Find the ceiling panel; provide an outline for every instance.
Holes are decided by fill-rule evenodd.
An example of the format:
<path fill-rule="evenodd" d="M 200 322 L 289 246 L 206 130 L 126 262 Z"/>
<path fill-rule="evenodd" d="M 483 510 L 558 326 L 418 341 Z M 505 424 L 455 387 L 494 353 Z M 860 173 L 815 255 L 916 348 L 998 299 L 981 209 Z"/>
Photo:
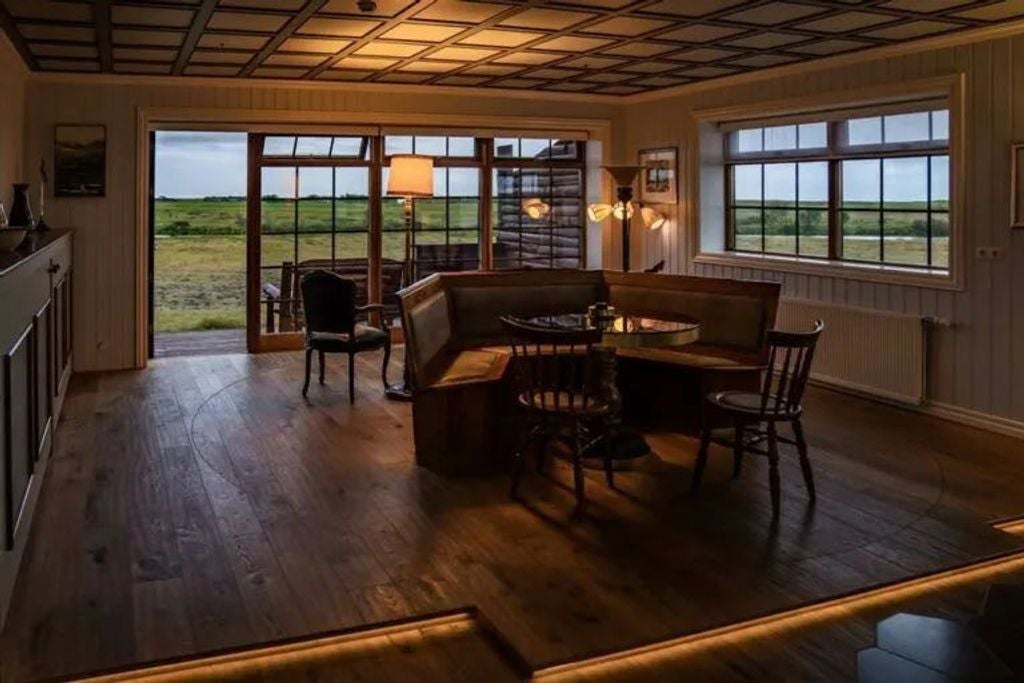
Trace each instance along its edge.
<path fill-rule="evenodd" d="M 5 29 L 31 70 L 85 72 L 104 71 L 135 74 L 308 79 L 494 87 L 622 95 L 684 84 L 991 25 L 1024 17 L 1024 0 L 529 0 L 377 0 L 374 10 L 361 13 L 351 0 L 0 0 L 0 13 Z"/>

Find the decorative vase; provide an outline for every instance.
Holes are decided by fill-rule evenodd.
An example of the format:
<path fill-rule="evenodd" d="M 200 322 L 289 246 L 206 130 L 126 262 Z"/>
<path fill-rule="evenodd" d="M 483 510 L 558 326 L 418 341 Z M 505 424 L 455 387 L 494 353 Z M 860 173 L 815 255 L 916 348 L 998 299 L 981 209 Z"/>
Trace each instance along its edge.
<path fill-rule="evenodd" d="M 9 217 L 9 225 L 13 227 L 20 227 L 31 228 L 33 224 L 33 219 L 29 194 L 29 184 L 25 183 L 14 183 L 14 198 Z"/>

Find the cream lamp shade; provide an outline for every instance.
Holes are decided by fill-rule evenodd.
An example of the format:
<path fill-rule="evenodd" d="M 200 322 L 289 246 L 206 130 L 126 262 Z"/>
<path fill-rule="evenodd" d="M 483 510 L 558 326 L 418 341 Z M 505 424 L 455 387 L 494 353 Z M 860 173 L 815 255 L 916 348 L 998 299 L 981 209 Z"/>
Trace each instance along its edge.
<path fill-rule="evenodd" d="M 614 216 L 617 220 L 622 220 L 624 216 L 632 218 L 635 211 L 634 204 L 631 202 L 626 203 L 618 202 L 614 204 L 602 203 L 596 203 L 588 205 L 587 210 L 588 216 L 591 221 L 596 222 L 602 221 L 610 216 Z"/>
<path fill-rule="evenodd" d="M 533 219 L 539 219 L 549 215 L 551 206 L 539 198 L 524 199 L 522 205 L 522 209 L 527 216 Z"/>
<path fill-rule="evenodd" d="M 433 180 L 433 157 L 422 155 L 403 155 L 392 155 L 386 193 L 390 196 L 413 197 L 432 197 L 434 193 Z"/>
<path fill-rule="evenodd" d="M 646 227 L 652 230 L 660 229 L 666 221 L 666 216 L 654 209 L 649 207 L 641 207 L 641 218 Z"/>

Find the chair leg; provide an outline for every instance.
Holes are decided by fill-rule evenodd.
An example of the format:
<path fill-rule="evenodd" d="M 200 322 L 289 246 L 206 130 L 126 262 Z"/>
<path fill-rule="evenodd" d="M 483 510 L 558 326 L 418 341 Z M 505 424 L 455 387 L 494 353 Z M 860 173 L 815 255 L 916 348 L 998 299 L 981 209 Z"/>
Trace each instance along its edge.
<path fill-rule="evenodd" d="M 734 433 L 733 456 L 734 460 L 732 478 L 735 479 L 741 475 L 745 446 L 745 427 L 743 423 L 736 419 L 734 426 Z"/>
<path fill-rule="evenodd" d="M 303 397 L 307 396 L 310 380 L 313 349 L 306 349 L 305 354 L 305 377 L 302 392 Z"/>
<path fill-rule="evenodd" d="M 700 445 L 691 482 L 691 492 L 696 493 L 699 489 L 707 461 L 709 448 L 711 437 L 711 426 L 705 425 L 702 429 Z"/>
<path fill-rule="evenodd" d="M 613 461 L 614 447 L 614 433 L 610 430 L 605 430 L 605 438 L 604 436 L 605 446 L 603 451 L 604 459 L 604 465 L 606 480 L 608 487 L 614 489 L 614 465 Z"/>
<path fill-rule="evenodd" d="M 585 482 L 582 458 L 582 445 L 579 432 L 579 424 L 573 426 L 573 456 L 572 460 L 574 479 L 574 488 L 578 510 L 582 510 L 586 506 L 585 491 Z"/>
<path fill-rule="evenodd" d="M 355 392 L 355 354 L 351 352 L 349 353 L 348 374 L 348 383 L 350 404 L 354 404 Z"/>
<path fill-rule="evenodd" d="M 792 427 L 800 458 L 801 466 L 806 487 L 811 501 L 816 501 L 816 493 L 812 468 L 808 455 L 808 450 L 801 422 L 798 418 L 792 422 Z"/>
<path fill-rule="evenodd" d="M 779 460 L 776 428 L 775 423 L 769 421 L 767 431 L 769 467 L 770 486 L 773 514 L 773 522 L 778 521 L 780 510 L 780 499 L 781 493 L 779 469 Z"/>
<path fill-rule="evenodd" d="M 384 355 L 382 364 L 381 377 L 384 389 L 387 390 L 389 386 L 387 374 L 391 353 L 391 347 L 390 334 L 384 346 Z"/>
<path fill-rule="evenodd" d="M 319 372 L 319 382 L 322 386 L 325 382 L 325 354 L 322 350 L 318 352 Z"/>

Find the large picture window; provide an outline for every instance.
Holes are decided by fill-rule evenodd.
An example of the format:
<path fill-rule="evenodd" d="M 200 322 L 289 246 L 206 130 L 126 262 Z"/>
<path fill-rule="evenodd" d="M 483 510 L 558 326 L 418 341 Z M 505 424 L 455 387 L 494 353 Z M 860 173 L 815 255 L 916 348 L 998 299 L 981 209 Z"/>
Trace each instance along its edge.
<path fill-rule="evenodd" d="M 949 268 L 950 239 L 949 114 L 945 101 L 931 101 L 873 112 L 850 112 L 816 121 L 810 119 L 736 127 L 725 136 L 727 247 L 730 251 L 912 267 L 942 272 Z"/>

